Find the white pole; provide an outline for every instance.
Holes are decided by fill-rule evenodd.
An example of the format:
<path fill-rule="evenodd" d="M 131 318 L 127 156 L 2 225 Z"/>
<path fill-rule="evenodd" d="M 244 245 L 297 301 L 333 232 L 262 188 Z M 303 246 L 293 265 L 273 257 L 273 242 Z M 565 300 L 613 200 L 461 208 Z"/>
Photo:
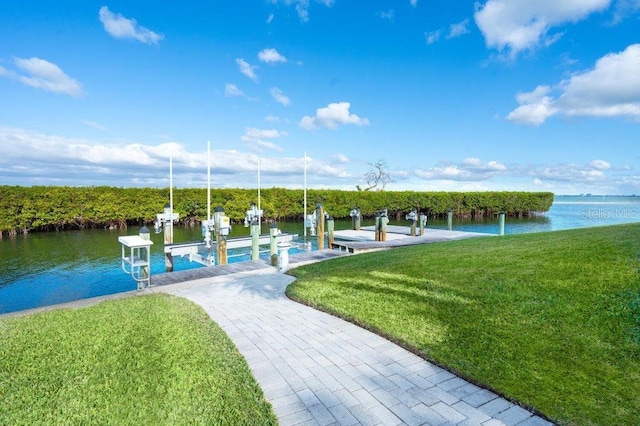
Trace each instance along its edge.
<path fill-rule="evenodd" d="M 261 217 L 260 213 L 261 205 L 261 194 L 260 192 L 261 188 L 260 175 L 260 158 L 258 158 L 258 222 L 261 228 Z"/>
<path fill-rule="evenodd" d="M 307 232 L 306 222 L 307 208 L 307 160 L 306 151 L 304 154 L 304 200 L 303 229 L 303 235 L 306 240 Z"/>
<path fill-rule="evenodd" d="M 211 197 L 210 190 L 211 185 L 210 166 L 210 141 L 208 141 L 207 144 L 207 164 L 208 168 L 207 173 L 207 227 L 209 224 L 210 219 L 211 221 Z"/>
<path fill-rule="evenodd" d="M 172 167 L 172 156 L 170 156 L 170 213 L 171 217 L 169 218 L 170 230 L 170 234 L 171 242 L 173 242 L 173 235 L 174 237 L 173 230 L 173 188 Z"/>

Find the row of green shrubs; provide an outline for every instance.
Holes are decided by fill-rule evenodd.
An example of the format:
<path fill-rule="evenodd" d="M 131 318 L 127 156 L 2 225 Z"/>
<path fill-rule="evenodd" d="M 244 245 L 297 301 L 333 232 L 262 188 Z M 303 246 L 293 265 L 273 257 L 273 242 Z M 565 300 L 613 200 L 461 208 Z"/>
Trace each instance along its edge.
<path fill-rule="evenodd" d="M 66 186 L 0 186 L 0 235 L 56 230 L 104 227 L 125 227 L 129 224 L 149 224 L 169 201 L 169 188 L 72 187 Z M 511 216 L 523 216 L 548 211 L 553 201 L 553 194 L 548 192 L 482 192 L 348 191 L 324 189 L 307 191 L 307 210 L 310 214 L 318 203 L 322 204 L 326 212 L 337 219 L 348 218 L 353 207 L 358 207 L 364 217 L 372 217 L 377 211 L 387 208 L 390 216 L 401 216 L 414 209 L 431 217 L 443 216 L 451 209 L 456 217 L 485 217 L 495 215 L 502 211 Z M 260 206 L 264 212 L 264 220 L 293 220 L 302 218 L 304 202 L 304 191 L 269 187 L 261 190 Z M 251 202 L 258 203 L 257 189 L 211 189 L 211 209 L 221 206 L 233 221 L 242 221 Z M 182 224 L 193 224 L 207 216 L 207 190 L 187 188 L 173 190 L 174 211 L 180 214 Z"/>

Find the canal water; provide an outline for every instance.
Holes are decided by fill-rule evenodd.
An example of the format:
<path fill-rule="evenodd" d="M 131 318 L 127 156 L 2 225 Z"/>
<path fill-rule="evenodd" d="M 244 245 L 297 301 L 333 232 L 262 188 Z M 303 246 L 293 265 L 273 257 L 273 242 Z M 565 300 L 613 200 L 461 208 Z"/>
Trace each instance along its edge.
<path fill-rule="evenodd" d="M 121 248 L 117 236 L 138 234 L 138 227 L 119 231 L 91 230 L 38 233 L 0 239 L 0 314 L 98 296 L 134 290 L 136 285 L 131 278 L 122 271 L 120 263 Z M 640 197 L 556 196 L 550 211 L 538 216 L 520 219 L 506 218 L 505 234 L 513 234 L 552 231 L 634 222 L 640 222 Z M 453 230 L 470 231 L 492 234 L 500 232 L 497 218 L 483 220 L 453 220 Z M 164 259 L 162 250 L 163 236 L 152 232 L 152 274 L 164 272 Z M 175 227 L 174 242 L 196 241 L 201 238 L 200 227 Z M 279 223 L 279 228 L 285 232 L 303 235 L 303 223 Z M 175 258 L 175 271 L 202 266 L 181 258 Z M 231 236 L 249 236 L 249 229 L 235 224 Z M 247 248 L 243 257 L 231 251 L 229 262 L 249 260 L 250 256 Z M 447 229 L 446 219 L 428 222 L 428 228 Z M 335 230 L 350 229 L 351 221 L 336 221 Z M 393 222 L 389 224 L 407 226 L 407 222 Z M 269 233 L 268 225 L 264 225 L 261 233 Z M 362 226 L 372 225 L 373 221 L 364 220 Z M 268 253 L 262 253 L 263 258 L 268 258 Z"/>

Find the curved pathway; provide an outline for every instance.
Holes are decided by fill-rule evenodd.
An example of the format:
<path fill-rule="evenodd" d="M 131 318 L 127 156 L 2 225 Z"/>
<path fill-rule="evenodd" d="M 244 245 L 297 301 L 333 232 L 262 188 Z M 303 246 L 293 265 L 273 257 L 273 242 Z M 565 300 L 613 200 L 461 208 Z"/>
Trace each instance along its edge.
<path fill-rule="evenodd" d="M 449 424 L 472 425 L 551 425 L 546 421 L 488 391 L 463 380 L 381 337 L 343 320 L 292 301 L 284 293 L 287 286 L 294 281 L 293 277 L 277 273 L 274 268 L 194 281 L 153 289 L 184 297 L 202 306 L 230 337 L 246 360 L 282 425 L 310 424 L 317 425 L 399 425 L 434 425 Z"/>

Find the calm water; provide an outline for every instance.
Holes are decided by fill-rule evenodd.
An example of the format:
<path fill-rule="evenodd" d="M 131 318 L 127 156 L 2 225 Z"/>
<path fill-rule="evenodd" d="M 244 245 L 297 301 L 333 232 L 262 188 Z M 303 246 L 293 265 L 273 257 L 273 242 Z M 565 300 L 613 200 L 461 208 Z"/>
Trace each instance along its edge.
<path fill-rule="evenodd" d="M 130 277 L 122 272 L 120 265 L 121 246 L 118 242 L 118 235 L 137 235 L 138 227 L 120 231 L 92 230 L 39 233 L 11 238 L 5 236 L 0 242 L 0 313 L 5 313 L 103 295 L 135 290 L 137 286 Z M 640 197 L 599 197 L 557 196 L 549 212 L 533 218 L 517 219 L 507 218 L 504 233 L 511 234 L 551 231 L 633 222 L 640 222 Z M 497 219 L 481 221 L 453 221 L 454 230 L 472 231 L 495 234 L 499 231 Z M 164 272 L 164 259 L 162 251 L 162 234 L 152 235 L 152 274 Z M 178 242 L 200 240 L 200 227 L 187 228 L 175 227 L 174 241 Z M 302 223 L 281 223 L 279 228 L 285 232 L 303 234 Z M 200 266 L 185 259 L 175 258 L 175 271 Z M 249 230 L 240 225 L 235 225 L 231 236 L 249 236 Z M 446 228 L 446 220 L 429 221 L 428 228 Z M 351 228 L 351 221 L 336 221 L 336 230 Z M 248 248 L 245 257 L 230 257 L 229 262 L 249 260 Z M 374 221 L 364 221 L 363 226 L 372 225 Z M 268 228 L 265 224 L 261 232 L 268 233 Z M 407 222 L 395 223 L 391 224 L 407 225 Z M 260 255 L 268 259 L 268 253 Z"/>

